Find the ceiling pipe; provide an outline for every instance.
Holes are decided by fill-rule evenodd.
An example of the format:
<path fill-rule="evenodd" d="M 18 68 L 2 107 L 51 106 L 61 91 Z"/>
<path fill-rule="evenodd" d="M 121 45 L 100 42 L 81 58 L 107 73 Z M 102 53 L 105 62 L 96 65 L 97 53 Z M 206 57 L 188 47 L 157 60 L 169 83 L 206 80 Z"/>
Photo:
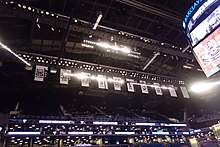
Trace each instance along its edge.
<path fill-rule="evenodd" d="M 179 16 L 169 13 L 166 11 L 161 10 L 152 6 L 139 2 L 135 0 L 115 0 L 121 3 L 125 4 L 138 9 L 143 11 L 148 12 L 155 15 L 160 16 L 167 19 L 174 21 L 179 23 L 182 22 L 182 18 Z"/>
<path fill-rule="evenodd" d="M 149 62 L 146 64 L 142 70 L 144 71 L 154 60 L 156 57 L 160 55 L 160 52 L 156 52 Z"/>
<path fill-rule="evenodd" d="M 93 30 L 97 30 L 95 29 L 97 28 L 99 23 L 101 20 L 102 16 L 103 16 L 101 11 L 100 11 L 97 13 L 98 17 L 93 27 Z"/>
<path fill-rule="evenodd" d="M 189 45 L 182 50 L 183 53 L 187 51 L 191 46 Z"/>

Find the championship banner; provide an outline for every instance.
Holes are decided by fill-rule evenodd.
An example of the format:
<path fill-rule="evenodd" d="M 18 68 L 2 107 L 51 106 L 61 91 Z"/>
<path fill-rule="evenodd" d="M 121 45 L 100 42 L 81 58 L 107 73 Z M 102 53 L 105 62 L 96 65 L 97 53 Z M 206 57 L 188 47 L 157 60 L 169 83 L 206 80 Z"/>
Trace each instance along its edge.
<path fill-rule="evenodd" d="M 68 76 L 64 76 L 64 73 L 71 73 L 71 70 L 65 69 L 61 69 L 60 72 L 60 84 L 66 84 L 67 86 L 69 79 L 69 77 Z"/>
<path fill-rule="evenodd" d="M 108 89 L 108 84 L 106 78 L 107 77 L 103 75 L 99 75 L 97 76 L 98 82 L 98 88 L 103 89 Z"/>
<path fill-rule="evenodd" d="M 82 78 L 81 81 L 81 86 L 84 87 L 89 87 L 90 85 L 90 79 L 88 78 Z M 92 75 L 89 73 L 84 73 L 82 74 L 86 76 L 84 77 L 90 77 Z"/>
<path fill-rule="evenodd" d="M 177 94 L 174 86 L 172 85 L 168 85 L 170 95 L 172 96 L 170 97 L 177 97 Z"/>
<path fill-rule="evenodd" d="M 114 90 L 121 91 L 121 88 L 122 84 L 121 86 L 122 79 L 119 77 L 113 77 L 113 82 L 114 80 L 113 84 L 114 86 Z"/>
<path fill-rule="evenodd" d="M 132 79 L 126 79 L 127 83 L 127 88 L 128 92 L 135 92 L 133 82 L 135 81 Z"/>
<path fill-rule="evenodd" d="M 45 77 L 47 76 L 48 67 L 44 66 L 36 65 L 36 67 L 34 81 L 39 81 L 43 82 Z"/>
<path fill-rule="evenodd" d="M 162 89 L 160 88 L 160 84 L 158 83 L 154 83 L 155 90 L 157 95 L 164 95 L 162 93 Z"/>
<path fill-rule="evenodd" d="M 149 93 L 146 83 L 146 81 L 144 81 L 140 80 L 141 88 L 142 93 L 147 93 L 148 94 Z"/>
<path fill-rule="evenodd" d="M 180 87 L 182 93 L 184 98 L 190 98 L 188 93 L 186 87 Z"/>

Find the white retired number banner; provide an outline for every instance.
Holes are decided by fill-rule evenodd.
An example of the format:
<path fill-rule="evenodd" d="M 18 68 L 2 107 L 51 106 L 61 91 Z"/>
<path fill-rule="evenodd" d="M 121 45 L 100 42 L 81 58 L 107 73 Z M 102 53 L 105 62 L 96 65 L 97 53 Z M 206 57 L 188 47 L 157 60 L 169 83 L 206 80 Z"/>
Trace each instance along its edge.
<path fill-rule="evenodd" d="M 148 94 L 149 93 L 146 83 L 146 81 L 144 81 L 140 80 L 141 88 L 142 93 L 147 93 Z"/>
<path fill-rule="evenodd" d="M 157 95 L 163 95 L 162 92 L 162 90 L 159 83 L 154 83 L 155 90 Z"/>
<path fill-rule="evenodd" d="M 134 85 L 133 84 L 134 80 L 132 79 L 126 79 L 127 83 L 127 88 L 128 92 L 134 92 L 135 90 L 134 89 Z"/>
<path fill-rule="evenodd" d="M 101 89 L 108 89 L 108 84 L 106 78 L 106 76 L 104 75 L 99 75 L 97 76 L 98 80 L 98 87 Z"/>
<path fill-rule="evenodd" d="M 186 87 L 180 87 L 182 93 L 184 98 L 190 98 L 188 93 Z"/>
<path fill-rule="evenodd" d="M 170 97 L 177 97 L 177 94 L 174 86 L 172 85 L 168 85 L 170 95 L 172 96 Z"/>
<path fill-rule="evenodd" d="M 69 76 L 64 76 L 64 73 L 71 73 L 71 70 L 65 69 L 61 69 L 60 72 L 60 84 L 68 84 L 69 78 Z"/>
<path fill-rule="evenodd" d="M 48 67 L 44 66 L 36 65 L 35 75 L 34 80 L 37 81 L 42 81 L 43 82 L 45 77 L 47 76 Z"/>
<path fill-rule="evenodd" d="M 120 77 L 113 77 L 114 83 L 113 81 L 114 89 L 115 90 L 121 91 L 122 82 L 121 84 L 122 80 Z"/>
<path fill-rule="evenodd" d="M 89 87 L 90 85 L 90 78 L 82 78 L 81 81 L 81 86 L 85 87 Z M 92 75 L 89 73 L 84 73 L 82 74 L 86 76 L 84 77 L 90 77 Z"/>

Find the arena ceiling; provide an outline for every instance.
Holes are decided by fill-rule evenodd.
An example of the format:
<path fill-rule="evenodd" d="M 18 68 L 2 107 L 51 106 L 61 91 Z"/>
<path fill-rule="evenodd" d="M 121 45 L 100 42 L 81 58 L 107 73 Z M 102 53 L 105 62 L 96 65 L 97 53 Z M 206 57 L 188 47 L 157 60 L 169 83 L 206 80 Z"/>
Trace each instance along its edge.
<path fill-rule="evenodd" d="M 182 21 L 186 12 L 194 0 L 186 0 L 182 1 L 172 0 L 83 0 L 14 0 L 15 1 L 2 0 L 0 3 L 0 37 L 2 42 L 18 53 L 35 53 L 54 56 L 61 58 L 66 58 L 122 68 L 137 71 L 139 71 L 178 78 L 188 81 L 192 81 L 199 77 L 205 77 L 194 57 L 184 34 L 182 26 Z M 4 84 L 8 83 L 15 92 L 19 92 L 23 88 L 27 90 L 30 86 L 24 82 L 32 79 L 33 75 L 26 76 L 28 71 L 24 72 L 19 69 L 21 65 L 15 64 L 15 67 L 7 64 L 17 60 L 3 50 L 0 51 L 1 67 L 1 80 Z M 83 40 L 116 42 L 127 46 L 141 55 L 137 58 L 131 57 L 116 53 L 108 52 L 98 49 L 90 49 L 82 46 Z M 170 109 L 173 104 L 168 102 L 165 106 L 165 101 L 156 102 L 155 107 L 151 110 L 161 107 L 160 112 L 169 108 L 170 114 L 176 108 Z M 97 29 L 93 31 L 92 27 L 96 20 L 100 11 L 103 15 Z M 160 53 L 148 67 L 144 71 L 143 68 L 152 58 L 156 52 Z M 181 103 L 179 108 L 182 111 L 187 104 Z M 41 96 L 34 95 L 36 99 Z M 20 95 L 25 95 L 25 92 L 20 93 Z M 25 79 L 19 79 L 21 75 Z M 148 103 L 152 107 L 150 103 L 154 101 Z M 1 86 L 4 87 L 3 83 Z"/>
<path fill-rule="evenodd" d="M 116 66 L 119 59 L 124 64 L 123 68 L 142 71 L 143 67 L 147 64 L 154 55 L 155 52 L 160 52 L 160 54 L 144 72 L 147 72 L 183 78 L 192 77 L 189 73 L 201 74 L 200 68 L 194 58 L 183 31 L 181 23 L 184 16 L 192 1 L 180 1 L 170 0 L 162 1 L 156 0 L 152 1 L 144 0 L 140 1 L 114 0 L 67 0 L 61 1 L 55 0 L 37 1 L 33 0 L 29 1 L 24 0 L 20 1 L 1 1 L 1 20 L 0 24 L 1 40 L 6 44 L 16 50 L 23 51 L 33 52 L 71 58 L 79 60 L 107 65 Z M 126 57 L 122 55 L 116 55 L 98 50 L 90 50 L 80 45 L 84 39 L 89 40 L 103 40 L 110 41 L 129 46 L 133 50 L 141 53 L 140 58 Z M 101 12 L 103 16 L 96 31 L 92 30 L 92 26 L 96 21 L 99 12 Z M 192 69 L 189 70 L 188 66 Z"/>

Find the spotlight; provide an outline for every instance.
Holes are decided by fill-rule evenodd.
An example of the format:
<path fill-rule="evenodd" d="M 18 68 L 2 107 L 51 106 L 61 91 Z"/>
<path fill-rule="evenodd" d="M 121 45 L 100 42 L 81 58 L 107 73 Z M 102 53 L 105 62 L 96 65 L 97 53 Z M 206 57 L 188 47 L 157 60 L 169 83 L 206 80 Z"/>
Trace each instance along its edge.
<path fill-rule="evenodd" d="M 53 68 L 51 68 L 50 71 L 50 73 L 56 74 L 57 73 L 57 69 Z"/>
<path fill-rule="evenodd" d="M 26 70 L 30 71 L 34 68 L 31 66 L 27 66 L 26 64 L 25 68 Z"/>
<path fill-rule="evenodd" d="M 191 91 L 195 92 L 195 93 L 208 91 L 209 90 L 214 87 L 215 84 L 213 83 L 208 83 L 204 82 L 202 83 L 198 83 L 194 84 L 191 88 Z"/>

